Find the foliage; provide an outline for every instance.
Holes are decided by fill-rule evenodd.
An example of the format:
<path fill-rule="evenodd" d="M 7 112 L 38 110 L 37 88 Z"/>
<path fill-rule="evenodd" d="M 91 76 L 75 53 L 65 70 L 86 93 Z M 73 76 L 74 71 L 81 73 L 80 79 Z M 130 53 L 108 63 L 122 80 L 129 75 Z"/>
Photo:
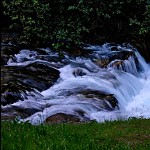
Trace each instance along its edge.
<path fill-rule="evenodd" d="M 138 18 L 138 16 L 134 15 L 133 17 L 129 19 L 129 25 L 135 27 L 136 26 L 138 30 L 138 33 L 141 35 L 149 34 L 150 32 L 150 4 L 148 3 L 147 3 L 145 8 L 147 9 L 143 12 L 143 15 L 142 13 L 143 18 Z"/>
<path fill-rule="evenodd" d="M 4 150 L 28 150 L 26 149 L 35 150 L 49 150 L 53 149 L 58 150 L 62 149 L 63 150 L 88 150 L 109 149 L 132 150 L 136 149 L 141 150 L 148 150 L 150 147 L 150 141 L 149 134 L 150 136 L 150 131 L 149 127 L 150 121 L 149 119 L 130 119 L 126 121 L 119 121 L 100 123 L 93 122 L 89 123 L 73 124 L 57 124 L 45 125 L 33 126 L 28 123 L 6 122 L 1 122 L 1 148 Z"/>
<path fill-rule="evenodd" d="M 27 41 L 28 44 L 31 44 L 40 42 L 44 43 L 48 42 L 52 42 L 55 49 L 59 49 L 64 46 L 69 46 L 68 43 L 74 42 L 75 44 L 79 44 L 83 41 L 84 42 L 88 41 L 89 37 L 93 35 L 107 36 L 109 34 L 113 35 L 114 33 L 131 32 L 138 34 L 144 35 L 149 33 L 149 24 L 150 8 L 147 0 L 126 0 L 128 1 L 121 0 L 117 1 L 117 0 L 71 0 L 34 0 L 3 0 L 3 5 L 5 8 L 5 14 L 10 16 L 13 21 L 11 28 L 15 29 L 20 31 L 20 40 Z"/>
<path fill-rule="evenodd" d="M 50 20 L 50 18 L 51 14 L 47 13 L 49 12 L 49 4 L 40 4 L 38 0 L 25 0 L 27 1 L 19 0 L 10 0 L 12 1 L 5 0 L 7 1 L 3 1 L 3 4 L 7 9 L 4 13 L 10 16 L 11 20 L 12 18 L 13 24 L 9 27 L 15 30 L 19 30 L 21 33 L 20 39 L 23 40 L 27 41 L 30 44 L 36 40 L 41 38 L 43 40 L 47 40 L 49 37 L 49 27 L 51 26 L 46 23 Z"/>

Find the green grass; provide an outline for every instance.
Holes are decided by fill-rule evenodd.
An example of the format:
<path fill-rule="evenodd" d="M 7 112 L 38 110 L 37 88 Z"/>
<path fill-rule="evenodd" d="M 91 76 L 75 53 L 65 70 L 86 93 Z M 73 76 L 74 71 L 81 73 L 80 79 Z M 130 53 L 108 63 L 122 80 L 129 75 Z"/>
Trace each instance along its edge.
<path fill-rule="evenodd" d="M 43 125 L 37 126 L 33 126 L 28 123 L 22 123 L 18 124 L 17 122 L 1 122 L 1 149 L 4 150 L 108 150 L 106 149 L 115 150 L 128 150 L 132 149 L 139 150 L 150 150 L 150 119 L 130 119 L 126 121 L 117 121 L 102 123 L 98 123 L 94 122 L 77 124 L 73 123 L 61 124 Z"/>

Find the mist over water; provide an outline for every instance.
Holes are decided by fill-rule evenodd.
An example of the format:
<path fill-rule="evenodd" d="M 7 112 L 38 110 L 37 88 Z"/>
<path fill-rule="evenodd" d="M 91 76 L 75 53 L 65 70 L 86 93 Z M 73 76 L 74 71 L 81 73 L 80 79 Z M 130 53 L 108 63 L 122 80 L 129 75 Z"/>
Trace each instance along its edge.
<path fill-rule="evenodd" d="M 107 120 L 127 119 L 130 117 L 137 117 L 150 118 L 150 64 L 149 66 L 138 52 L 138 51 L 131 47 L 132 46 L 127 47 L 118 45 L 117 49 L 122 52 L 134 52 L 134 55 L 129 56 L 128 58 L 124 60 L 117 58 L 109 62 L 106 67 L 102 67 L 95 63 L 96 60 L 104 59 L 108 57 L 111 53 L 119 53 L 111 50 L 112 46 L 109 44 L 105 44 L 101 46 L 87 45 L 84 50 L 90 51 L 90 57 L 76 57 L 72 58 L 67 55 L 65 57 L 64 62 L 68 62 L 57 69 L 60 71 L 60 76 L 56 83 L 52 86 L 45 90 L 39 92 L 39 95 L 29 96 L 23 101 L 19 101 L 13 104 L 8 105 L 4 107 L 17 107 L 25 109 L 34 109 L 39 110 L 27 118 L 20 120 L 23 121 L 28 121 L 34 124 L 39 124 L 44 122 L 47 117 L 54 115 L 58 113 L 62 113 L 76 116 L 82 121 L 96 120 L 98 122 L 103 122 Z M 21 53 L 15 55 L 15 61 L 11 59 L 8 61 L 8 65 L 11 66 L 27 65 L 34 61 L 39 61 L 45 63 L 50 63 L 46 61 L 41 59 L 37 59 L 37 53 L 29 50 L 23 50 L 19 52 Z M 105 94 L 106 95 L 112 95 L 116 98 L 118 102 L 114 108 L 108 100 L 101 100 L 96 97 L 88 97 L 82 93 L 85 91 L 90 91 L 92 96 L 92 91 L 97 91 Z M 48 55 L 55 56 L 58 54 L 50 51 Z M 46 51 L 48 49 L 42 49 Z"/>

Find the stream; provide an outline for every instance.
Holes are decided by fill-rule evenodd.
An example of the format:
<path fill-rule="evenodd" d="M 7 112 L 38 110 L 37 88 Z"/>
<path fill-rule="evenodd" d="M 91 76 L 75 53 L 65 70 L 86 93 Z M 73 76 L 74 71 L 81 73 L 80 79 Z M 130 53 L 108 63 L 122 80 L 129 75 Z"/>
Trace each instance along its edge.
<path fill-rule="evenodd" d="M 6 64 L 2 64 L 2 94 L 1 115 L 3 118 L 16 117 L 21 121 L 25 122 L 27 121 L 34 125 L 40 124 L 46 122 L 54 123 L 65 122 L 87 122 L 93 120 L 98 122 L 111 121 L 121 119 L 127 119 L 132 117 L 141 118 L 150 118 L 150 64 L 146 63 L 143 57 L 139 54 L 138 50 L 133 47 L 129 44 L 121 44 L 123 45 L 106 43 L 102 45 L 95 45 L 85 44 L 82 48 L 82 55 L 71 55 L 64 51 L 64 58 L 60 59 L 59 57 L 59 53 L 48 48 L 26 49 L 20 49 L 13 54 L 10 54 Z"/>

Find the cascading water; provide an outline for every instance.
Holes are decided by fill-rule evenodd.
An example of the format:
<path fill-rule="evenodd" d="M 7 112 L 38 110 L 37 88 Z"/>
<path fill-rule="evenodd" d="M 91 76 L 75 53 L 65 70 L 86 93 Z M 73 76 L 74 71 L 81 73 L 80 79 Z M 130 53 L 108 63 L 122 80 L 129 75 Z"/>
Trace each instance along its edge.
<path fill-rule="evenodd" d="M 102 46 L 93 46 L 89 45 L 83 48 L 89 52 L 88 56 L 75 57 L 71 57 L 65 53 L 65 59 L 61 62 L 48 61 L 40 58 L 46 57 L 43 55 L 39 56 L 39 55 L 36 51 L 28 50 L 21 50 L 20 53 L 15 55 L 13 59 L 9 59 L 7 66 L 25 66 L 31 63 L 36 62 L 46 63 L 47 65 L 52 64 L 58 69 L 60 73 L 59 78 L 54 84 L 47 89 L 41 92 L 37 91 L 38 94 L 28 95 L 23 101 L 19 101 L 2 107 L 4 110 L 9 108 L 26 110 L 34 111 L 30 116 L 24 119 L 19 119 L 22 121 L 28 121 L 33 124 L 38 124 L 42 123 L 49 117 L 53 115 L 61 113 L 63 114 L 75 116 L 79 118 L 81 122 L 82 121 L 96 120 L 98 122 L 102 122 L 106 120 L 126 119 L 130 117 L 141 117 L 150 118 L 150 65 L 146 63 L 139 53 L 133 47 L 129 46 L 121 46 L 117 45 L 114 51 L 111 45 L 107 43 Z M 55 57 L 59 54 L 46 49 L 42 49 L 46 54 L 48 56 Z M 105 60 L 105 65 L 103 65 L 102 60 Z M 101 64 L 97 63 L 98 59 Z"/>

